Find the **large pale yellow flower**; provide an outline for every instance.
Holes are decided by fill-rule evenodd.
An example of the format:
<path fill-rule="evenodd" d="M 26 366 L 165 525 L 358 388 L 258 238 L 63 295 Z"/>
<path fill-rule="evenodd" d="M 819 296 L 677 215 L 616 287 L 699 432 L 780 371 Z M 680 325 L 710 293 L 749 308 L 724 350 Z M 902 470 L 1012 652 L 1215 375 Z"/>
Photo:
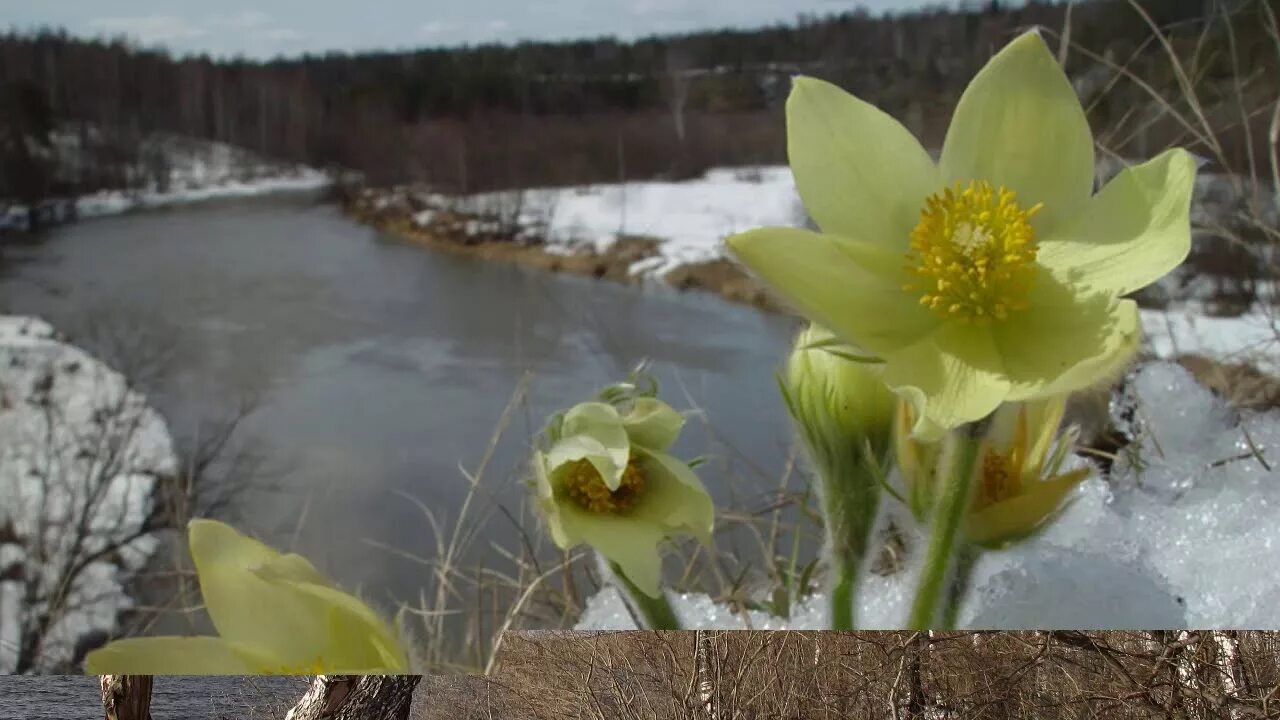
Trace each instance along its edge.
<path fill-rule="evenodd" d="M 118 640 L 88 654 L 85 665 L 90 674 L 239 674 L 408 673 L 408 658 L 393 629 L 363 602 L 337 588 L 300 555 L 281 553 L 219 522 L 196 519 L 189 524 L 189 542 L 205 606 L 219 636 L 167 636 Z"/>
<path fill-rule="evenodd" d="M 1136 304 L 1121 297 L 1155 281 L 1183 261 L 1190 248 L 1189 207 L 1195 168 L 1190 154 L 1176 148 L 1122 172 L 1094 195 L 1094 140 L 1071 84 L 1038 34 L 1030 31 L 1011 42 L 976 75 L 960 99 L 936 164 L 912 135 L 888 114 L 826 82 L 798 77 L 787 103 L 788 153 L 797 188 L 820 233 L 793 228 L 763 228 L 728 238 L 733 253 L 804 315 L 883 361 L 883 381 L 918 408 L 916 434 L 936 436 L 941 430 L 986 416 L 1001 403 L 1072 391 L 1103 380 L 1131 358 L 1140 334 Z"/>
<path fill-rule="evenodd" d="M 602 402 L 585 402 L 570 409 L 559 424 L 557 439 L 546 452 L 536 451 L 533 456 L 538 503 L 554 542 L 564 550 L 581 543 L 588 544 L 621 569 L 628 580 L 649 597 L 659 597 L 661 565 L 658 544 L 669 536 L 686 534 L 709 540 L 715 514 L 711 499 L 690 466 L 665 452 L 679 434 L 684 422 L 678 411 L 651 397 L 639 397 L 623 415 L 613 405 Z"/>

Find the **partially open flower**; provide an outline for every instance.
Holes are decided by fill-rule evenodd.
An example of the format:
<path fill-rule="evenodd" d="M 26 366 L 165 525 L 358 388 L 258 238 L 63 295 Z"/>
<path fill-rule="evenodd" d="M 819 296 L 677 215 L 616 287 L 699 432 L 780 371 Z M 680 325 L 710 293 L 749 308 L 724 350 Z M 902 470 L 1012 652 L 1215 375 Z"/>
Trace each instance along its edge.
<path fill-rule="evenodd" d="M 1073 432 L 1057 433 L 1064 411 L 1066 395 L 1032 401 L 1004 404 L 997 409 L 984 436 L 974 474 L 973 495 L 965 523 L 965 536 L 971 543 L 995 549 L 1035 534 L 1060 510 L 1068 493 L 1088 475 L 1088 467 L 1062 472 L 1062 466 L 1074 438 Z M 906 486 L 909 507 L 919 522 L 927 522 L 941 482 L 957 442 L 953 431 L 937 441 L 923 441 L 912 437 L 913 410 L 908 402 L 900 405 L 894 440 L 899 468 Z"/>
<path fill-rule="evenodd" d="M 1065 395 L 1032 401 L 1003 405 L 996 411 L 982 447 L 971 510 L 966 523 L 966 535 L 970 541 L 985 547 L 997 548 L 1033 535 L 1044 527 L 1062 509 L 1064 497 L 1090 473 L 1088 466 L 1062 473 L 1062 465 L 1073 439 L 1071 431 L 1059 436 L 1057 431 L 1064 413 Z"/>
<path fill-rule="evenodd" d="M 624 415 L 615 406 L 604 402 L 581 403 L 568 411 L 558 425 L 555 442 L 545 452 L 535 451 L 533 459 L 539 507 L 555 543 L 564 550 L 585 542 L 618 567 L 637 588 L 653 598 L 659 595 L 661 561 L 657 545 L 665 538 L 686 533 L 708 541 L 712 530 L 714 511 L 709 495 L 688 465 L 665 452 L 678 435 L 684 420 L 674 409 L 652 397 L 639 397 L 630 402 Z"/>
<path fill-rule="evenodd" d="M 362 601 L 338 589 L 299 554 L 283 554 L 217 521 L 197 519 L 189 523 L 189 542 L 205 605 L 218 635 L 190 637 L 166 636 L 117 640 L 88 654 L 85 665 L 90 674 L 247 674 L 408 673 L 408 658 L 393 629 Z"/>

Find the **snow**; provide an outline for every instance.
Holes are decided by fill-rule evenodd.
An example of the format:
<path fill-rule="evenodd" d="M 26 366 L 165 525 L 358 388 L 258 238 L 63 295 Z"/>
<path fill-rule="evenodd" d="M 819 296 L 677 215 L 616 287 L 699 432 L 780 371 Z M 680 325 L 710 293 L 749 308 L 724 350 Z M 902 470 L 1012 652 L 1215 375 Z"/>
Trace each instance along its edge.
<path fill-rule="evenodd" d="M 1259 369 L 1272 374 L 1280 374 L 1280 318 L 1275 310 L 1257 307 L 1238 317 L 1213 317 L 1200 314 L 1189 308 L 1167 311 L 1141 309 L 1141 320 L 1145 340 L 1154 355 L 1161 358 L 1170 358 L 1179 354 L 1194 353 L 1232 362 L 1249 362 Z"/>
<path fill-rule="evenodd" d="M 41 613 L 52 613 L 55 620 L 48 629 L 36 669 L 53 667 L 70 659 L 76 641 L 94 630 L 111 631 L 118 612 L 131 604 L 123 585 L 155 549 L 155 539 L 145 532 L 137 537 L 150 509 L 155 479 L 176 474 L 177 462 L 167 425 L 139 393 L 130 390 L 124 377 L 75 346 L 63 342 L 49 324 L 32 317 L 0 316 L 0 489 L 0 644 L 0 672 L 12 672 L 16 665 L 20 633 Z M 58 585 L 71 579 L 63 608 L 51 607 L 48 600 Z M 70 578 L 63 572 L 71 563 L 90 560 L 82 573 Z"/>
<path fill-rule="evenodd" d="M 302 191 L 324 188 L 330 183 L 328 176 L 314 169 L 304 168 L 291 175 L 243 181 L 237 180 L 225 180 L 218 184 L 166 191 L 149 190 L 140 192 L 106 191 L 80 197 L 76 201 L 77 214 L 83 217 L 93 217 L 123 213 L 132 210 L 211 200 L 254 196 L 279 192 Z"/>
<path fill-rule="evenodd" d="M 961 626 L 996 629 L 1060 627 L 1109 629 L 1139 627 L 1280 629 L 1280 534 L 1280 410 L 1244 415 L 1201 386 L 1180 365 L 1158 361 L 1139 366 L 1113 404 L 1113 419 L 1135 440 L 1121 453 L 1110 474 L 1096 474 L 1080 485 L 1060 518 L 1041 536 L 1013 549 L 984 555 L 976 568 L 971 596 L 959 615 Z M 677 612 L 692 628 L 822 628 L 828 615 L 820 592 L 796 606 L 791 618 L 783 619 L 752 612 L 745 618 L 699 594 L 672 595 Z M 871 630 L 902 626 L 917 570 L 910 568 L 891 577 L 867 577 L 858 599 L 860 625 Z M 628 629 L 635 626 L 617 594 L 608 589 L 590 599 L 577 629 Z"/>
<path fill-rule="evenodd" d="M 725 258 L 723 238 L 734 233 L 766 225 L 802 225 L 805 217 L 789 168 L 784 166 L 712 169 L 699 179 L 676 182 L 650 181 L 478 194 L 455 200 L 434 194 L 423 200 L 436 205 L 454 204 L 465 210 L 519 208 L 518 226 L 538 228 L 550 253 L 569 254 L 587 247 L 601 253 L 623 236 L 640 236 L 659 239 L 659 257 L 643 260 L 630 268 L 631 274 L 660 277 L 680 266 Z M 426 213 L 418 224 L 428 224 L 435 214 Z"/>
<path fill-rule="evenodd" d="M 132 188 L 125 190 L 105 190 L 74 198 L 74 213 L 81 218 L 118 214 L 133 210 L 212 200 L 253 196 L 272 193 L 316 190 L 330 185 L 333 180 L 325 173 L 307 166 L 271 161 L 246 150 L 222 143 L 158 133 L 142 143 L 138 163 L 125 169 Z M 53 137 L 59 158 L 59 171 L 67 174 L 66 181 L 74 184 L 77 168 L 84 162 L 85 146 L 77 132 L 58 132 Z M 0 202 L 0 229 L 26 229 L 28 219 L 27 208 L 20 205 L 4 207 Z M 54 223 L 66 221 L 71 203 L 52 197 L 43 209 Z M 158 186 L 153 179 L 158 172 L 165 181 Z M 96 132 L 89 131 L 90 144 L 97 136 Z M 162 169 L 146 166 L 158 163 Z"/>

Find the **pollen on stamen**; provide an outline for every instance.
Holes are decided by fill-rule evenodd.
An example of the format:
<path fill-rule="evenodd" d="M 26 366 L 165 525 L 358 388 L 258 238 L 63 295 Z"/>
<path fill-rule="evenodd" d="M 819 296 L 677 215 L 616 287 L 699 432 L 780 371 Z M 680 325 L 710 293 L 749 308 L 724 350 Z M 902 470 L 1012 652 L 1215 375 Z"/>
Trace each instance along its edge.
<path fill-rule="evenodd" d="M 1042 208 L 1040 203 L 1024 210 L 1018 203 L 1014 192 L 983 181 L 974 181 L 964 185 L 959 183 L 927 198 L 918 224 L 911 234 L 907 269 L 920 280 L 904 285 L 905 290 L 921 293 L 919 303 L 947 318 L 982 323 L 1007 319 L 1010 314 L 1027 307 L 1031 285 L 1034 279 L 1037 248 L 1034 229 L 1028 221 Z"/>
<path fill-rule="evenodd" d="M 605 484 L 599 473 L 589 461 L 584 459 L 573 462 L 564 474 L 563 489 L 566 495 L 582 508 L 594 513 L 605 514 L 623 514 L 632 509 L 643 493 L 646 485 L 646 480 L 643 472 L 635 460 L 630 461 L 624 470 L 619 487 L 611 491 Z"/>

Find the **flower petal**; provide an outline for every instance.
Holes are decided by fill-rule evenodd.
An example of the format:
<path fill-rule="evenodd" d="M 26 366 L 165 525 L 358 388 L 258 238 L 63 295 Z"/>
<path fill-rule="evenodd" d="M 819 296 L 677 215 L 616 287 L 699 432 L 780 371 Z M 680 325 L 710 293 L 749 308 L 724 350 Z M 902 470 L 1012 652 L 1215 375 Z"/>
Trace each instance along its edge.
<path fill-rule="evenodd" d="M 1189 213 L 1196 169 L 1193 158 L 1185 150 L 1174 148 L 1145 163 L 1122 171 L 1105 186 L 1077 218 L 1045 238 L 1040 244 L 1038 260 L 1060 278 L 1098 292 L 1123 295 L 1151 284 L 1183 262 L 1190 250 L 1191 242 Z"/>
<path fill-rule="evenodd" d="M 1033 482 L 1028 486 L 1026 492 L 1004 501 L 993 504 L 977 512 L 971 513 L 966 520 L 966 535 L 971 542 L 987 547 L 999 547 L 1007 543 L 1016 541 L 1034 533 L 1040 528 L 1061 508 L 1063 500 L 1090 472 L 1090 468 L 1081 468 L 1045 481 Z"/>
<path fill-rule="evenodd" d="M 1037 379 L 1027 375 L 1015 378 L 1009 396 L 1009 400 L 1022 400 L 1074 392 L 1092 386 L 1113 381 L 1135 356 L 1139 348 L 1140 341 L 1139 312 L 1133 300 L 1121 300 L 1108 310 L 1109 318 L 1101 341 L 1093 345 L 1094 354 L 1079 361 L 1052 377 Z M 1057 325 L 1066 329 L 1071 323 L 1047 316 L 1044 321 L 1048 325 Z M 1024 361 L 1030 356 L 1024 355 L 1020 359 Z M 1005 358 L 1012 364 L 1018 361 Z M 1029 365 L 1020 365 L 1023 369 Z"/>
<path fill-rule="evenodd" d="M 373 609 L 356 597 L 329 586 L 296 581 L 291 588 L 300 595 L 311 598 L 328 619 L 327 627 L 315 629 L 326 634 L 327 646 L 318 659 L 319 663 L 313 672 L 358 674 L 381 673 L 403 673 L 409 670 L 407 655 L 394 631 Z"/>
<path fill-rule="evenodd" d="M 554 542 L 561 550 L 566 550 L 580 542 L 578 538 L 570 537 L 566 531 L 561 517 L 560 506 L 557 501 L 546 456 L 539 452 L 535 451 L 532 458 L 535 474 L 536 502 Z"/>
<path fill-rule="evenodd" d="M 1005 370 L 1014 383 L 1050 383 L 1085 359 L 1096 356 L 1103 351 L 1115 319 L 1117 303 L 1113 296 L 1102 294 L 1085 294 L 1079 286 L 1067 285 L 1055 278 L 1046 269 L 1040 268 L 1029 298 L 1030 305 L 1027 309 L 1013 313 L 1005 320 L 992 325 L 992 335 L 1000 352 Z"/>
<path fill-rule="evenodd" d="M 297 595 L 279 584 L 260 577 L 255 571 L 278 562 L 282 554 L 220 522 L 198 519 L 189 523 L 189 542 L 206 608 L 220 637 L 234 645 L 252 647 L 277 659 L 280 666 L 308 662 L 319 655 L 324 645 L 323 633 L 316 630 L 324 627 L 324 618 L 317 615 L 311 603 L 301 602 Z"/>
<path fill-rule="evenodd" d="M 628 461 L 630 443 L 621 418 L 614 406 L 600 402 L 588 402 L 576 405 L 565 414 L 561 428 L 561 440 L 548 452 L 548 461 L 553 469 L 570 460 L 587 459 L 595 468 L 609 489 L 614 491 L 620 486 L 622 474 Z"/>
<path fill-rule="evenodd" d="M 826 327 L 842 339 L 870 352 L 883 355 L 917 342 L 939 324 L 940 319 L 902 289 L 908 281 L 904 256 L 873 243 L 793 228 L 763 228 L 732 236 L 726 241 L 736 257 L 807 318 Z"/>
<path fill-rule="evenodd" d="M 632 444 L 653 451 L 663 451 L 675 441 L 685 422 L 684 417 L 670 406 L 654 398 L 643 397 L 635 399 L 633 408 L 623 419 L 623 426 Z"/>
<path fill-rule="evenodd" d="M 786 106 L 789 161 L 800 196 L 811 216 L 824 232 L 853 237 L 905 251 L 911 229 L 916 225 L 925 197 L 937 190 L 938 175 L 932 159 L 910 132 L 892 117 L 830 83 L 807 77 L 796 77 Z"/>
<path fill-rule="evenodd" d="M 1005 399 L 1010 387 L 1005 375 L 998 350 L 987 326 L 947 323 L 921 341 L 886 356 L 884 379 L 887 386 L 913 405 L 912 412 L 917 421 L 912 435 L 926 441 L 938 440 L 946 430 L 987 416 Z"/>
<path fill-rule="evenodd" d="M 252 651 L 236 647 L 221 638 L 205 636 L 187 637 L 161 636 L 117 640 L 89 653 L 85 660 L 85 669 L 88 674 L 155 675 L 244 675 L 262 673 L 262 666 L 251 660 Z"/>
<path fill-rule="evenodd" d="M 670 533 L 690 533 L 705 541 L 709 541 L 714 522 L 714 506 L 708 492 L 691 468 L 685 463 L 667 454 L 658 452 L 646 452 L 641 462 L 646 481 L 645 494 L 629 517 L 653 522 L 662 526 Z"/>
<path fill-rule="evenodd" d="M 1037 32 L 1031 31 L 1016 38 L 997 54 L 975 76 L 962 95 L 946 135 L 940 161 L 941 178 L 946 185 L 980 179 L 1014 190 L 1023 208 L 1045 203 L 1033 223 L 1042 236 L 1065 219 L 1073 217 L 1089 199 L 1093 189 L 1094 157 L 1092 135 L 1083 110 L 1072 85 Z"/>
<path fill-rule="evenodd" d="M 577 542 L 589 544 L 607 559 L 618 565 L 629 580 L 640 590 L 651 597 L 657 597 L 659 593 L 661 569 L 661 560 L 658 545 L 666 535 L 666 529 L 647 519 L 625 516 L 594 514 L 565 503 L 561 505 L 561 518 L 566 534 Z"/>

